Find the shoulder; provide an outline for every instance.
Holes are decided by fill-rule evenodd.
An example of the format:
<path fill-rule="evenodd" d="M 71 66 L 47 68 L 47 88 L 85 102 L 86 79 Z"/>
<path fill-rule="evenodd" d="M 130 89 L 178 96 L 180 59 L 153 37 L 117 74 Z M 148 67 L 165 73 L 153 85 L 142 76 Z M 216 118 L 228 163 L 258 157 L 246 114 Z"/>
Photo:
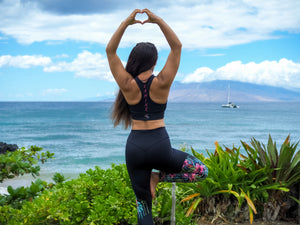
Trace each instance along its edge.
<path fill-rule="evenodd" d="M 123 85 L 119 85 L 120 88 L 128 104 L 133 105 L 137 103 L 141 97 L 140 94 L 141 96 L 140 90 L 136 81 L 132 76 L 131 78 L 126 81 Z"/>
<path fill-rule="evenodd" d="M 166 82 L 161 78 L 158 76 L 157 76 L 153 78 L 152 84 L 150 90 L 150 96 L 153 101 L 160 104 L 165 104 L 168 98 L 169 93 L 170 89 L 172 83 Z"/>
<path fill-rule="evenodd" d="M 120 89 L 121 89 L 124 94 L 127 93 L 132 93 L 136 92 L 139 88 L 138 87 L 137 81 L 132 76 L 128 77 L 129 78 L 123 80 L 123 82 L 119 84 Z"/>
<path fill-rule="evenodd" d="M 153 82 L 156 87 L 160 89 L 169 89 L 171 87 L 173 80 L 167 78 L 169 77 L 165 75 L 163 75 L 163 72 L 160 72 L 158 75 L 153 78 Z"/>

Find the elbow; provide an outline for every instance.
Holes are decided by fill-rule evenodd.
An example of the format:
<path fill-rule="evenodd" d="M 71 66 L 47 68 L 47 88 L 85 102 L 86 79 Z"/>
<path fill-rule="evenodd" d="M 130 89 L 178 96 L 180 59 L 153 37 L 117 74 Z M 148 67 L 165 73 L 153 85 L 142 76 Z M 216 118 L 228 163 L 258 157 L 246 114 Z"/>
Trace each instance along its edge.
<path fill-rule="evenodd" d="M 181 52 L 182 46 L 182 44 L 179 40 L 177 43 L 172 46 L 172 50 L 177 52 Z"/>
<path fill-rule="evenodd" d="M 108 44 L 106 48 L 106 53 L 107 55 L 111 55 L 117 52 L 116 51 L 114 48 L 113 48 Z"/>
<path fill-rule="evenodd" d="M 176 43 L 176 44 L 172 46 L 171 51 L 172 51 L 177 54 L 181 54 L 182 45 L 181 42 L 180 42 Z"/>
<path fill-rule="evenodd" d="M 177 45 L 177 46 L 181 51 L 182 47 L 182 43 L 179 41 Z"/>
<path fill-rule="evenodd" d="M 108 55 L 112 53 L 112 49 L 108 46 L 106 48 L 106 54 Z"/>

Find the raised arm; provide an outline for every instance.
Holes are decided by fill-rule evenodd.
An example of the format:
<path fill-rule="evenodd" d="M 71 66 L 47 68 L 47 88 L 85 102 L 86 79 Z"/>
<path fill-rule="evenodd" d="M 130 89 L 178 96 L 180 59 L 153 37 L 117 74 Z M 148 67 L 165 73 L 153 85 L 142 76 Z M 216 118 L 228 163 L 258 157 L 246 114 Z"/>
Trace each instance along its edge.
<path fill-rule="evenodd" d="M 122 37 L 127 27 L 133 24 L 140 23 L 142 22 L 138 20 L 134 20 L 137 13 L 141 13 L 141 10 L 137 9 L 136 9 L 124 20 L 115 32 L 109 42 L 106 48 L 106 52 L 109 63 L 110 68 L 113 75 L 121 90 L 125 91 L 130 88 L 129 86 L 129 82 L 132 78 L 132 77 L 125 69 L 121 61 L 116 52 Z"/>
<path fill-rule="evenodd" d="M 148 20 L 144 21 L 144 23 L 155 23 L 159 26 L 165 37 L 171 49 L 167 60 L 164 67 L 163 68 L 157 76 L 159 82 L 163 88 L 165 88 L 169 89 L 177 73 L 179 66 L 180 62 L 181 52 L 182 45 L 179 39 L 175 33 L 164 20 L 153 13 L 149 10 L 145 9 L 141 11 L 144 12 L 148 15 Z"/>

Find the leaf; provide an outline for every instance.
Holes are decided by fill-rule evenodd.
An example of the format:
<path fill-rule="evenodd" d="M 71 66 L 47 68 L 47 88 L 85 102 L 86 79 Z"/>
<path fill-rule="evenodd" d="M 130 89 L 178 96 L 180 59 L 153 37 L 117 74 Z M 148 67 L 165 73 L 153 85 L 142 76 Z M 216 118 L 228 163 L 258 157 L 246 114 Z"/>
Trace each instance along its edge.
<path fill-rule="evenodd" d="M 251 209 L 255 212 L 253 213 L 257 214 L 256 208 L 254 204 L 251 200 L 243 190 L 240 191 L 243 193 L 249 207 L 250 208 L 251 206 Z"/>
<path fill-rule="evenodd" d="M 200 193 L 196 193 L 191 195 L 190 195 L 180 201 L 180 203 L 191 200 L 192 199 L 198 196 L 200 196 Z"/>
<path fill-rule="evenodd" d="M 299 200 L 296 198 L 292 196 L 288 196 L 295 201 L 300 205 L 300 200 Z"/>
<path fill-rule="evenodd" d="M 186 214 L 186 218 L 187 217 L 195 210 L 199 203 L 202 199 L 200 198 L 195 200 L 194 201 L 188 210 Z"/>
<path fill-rule="evenodd" d="M 14 193 L 14 190 L 10 184 L 7 188 L 7 192 L 11 195 L 14 195 L 15 191 Z"/>
<path fill-rule="evenodd" d="M 288 145 L 290 143 L 289 138 L 290 140 L 290 133 L 285 140 L 284 143 L 284 144 Z"/>
<path fill-rule="evenodd" d="M 240 196 L 237 192 L 230 190 L 221 190 L 214 193 L 227 193 L 232 194 L 237 198 L 241 197 Z"/>
<path fill-rule="evenodd" d="M 269 135 L 269 137 L 267 147 L 267 152 L 268 152 L 272 167 L 274 168 L 277 167 L 278 156 L 278 152 L 276 147 L 276 143 L 274 142 L 273 144 L 273 141 L 271 137 L 271 135 Z"/>
<path fill-rule="evenodd" d="M 249 214 L 250 224 L 254 223 L 253 222 L 253 212 L 251 207 L 249 207 Z"/>
<path fill-rule="evenodd" d="M 196 152 L 191 146 L 191 150 L 194 156 L 199 159 L 202 160 L 203 157 L 200 153 Z"/>
<path fill-rule="evenodd" d="M 300 151 L 298 151 L 295 155 L 292 161 L 291 167 L 294 168 L 298 163 L 299 161 L 300 163 Z"/>

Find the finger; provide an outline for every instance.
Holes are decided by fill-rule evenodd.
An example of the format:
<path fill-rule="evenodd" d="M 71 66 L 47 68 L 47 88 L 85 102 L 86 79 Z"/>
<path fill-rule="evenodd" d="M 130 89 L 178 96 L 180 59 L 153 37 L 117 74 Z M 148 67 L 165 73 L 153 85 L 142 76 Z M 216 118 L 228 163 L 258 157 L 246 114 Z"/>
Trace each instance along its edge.
<path fill-rule="evenodd" d="M 151 23 L 150 19 L 148 19 L 144 21 L 143 20 L 142 24 L 149 23 Z"/>
<path fill-rule="evenodd" d="M 141 10 L 139 9 L 135 9 L 130 15 L 130 16 L 135 17 L 137 13 L 141 13 Z"/>
<path fill-rule="evenodd" d="M 134 23 L 138 23 L 143 24 L 143 22 L 139 20 L 135 20 Z"/>
<path fill-rule="evenodd" d="M 146 13 L 149 19 L 153 18 L 154 15 L 155 17 L 154 13 L 152 13 L 149 9 L 145 8 L 147 9 L 144 9 L 143 8 L 142 13 Z M 150 22 L 150 21 L 149 20 L 149 22 Z"/>
<path fill-rule="evenodd" d="M 146 12 L 147 13 L 148 12 L 152 12 L 148 9 L 146 8 L 142 10 L 142 13 Z"/>
<path fill-rule="evenodd" d="M 132 12 L 136 14 L 138 13 L 140 13 L 143 12 L 139 9 L 136 9 Z"/>
<path fill-rule="evenodd" d="M 146 13 L 148 16 L 148 18 L 151 12 L 147 9 L 144 9 L 140 12 L 142 13 Z"/>

